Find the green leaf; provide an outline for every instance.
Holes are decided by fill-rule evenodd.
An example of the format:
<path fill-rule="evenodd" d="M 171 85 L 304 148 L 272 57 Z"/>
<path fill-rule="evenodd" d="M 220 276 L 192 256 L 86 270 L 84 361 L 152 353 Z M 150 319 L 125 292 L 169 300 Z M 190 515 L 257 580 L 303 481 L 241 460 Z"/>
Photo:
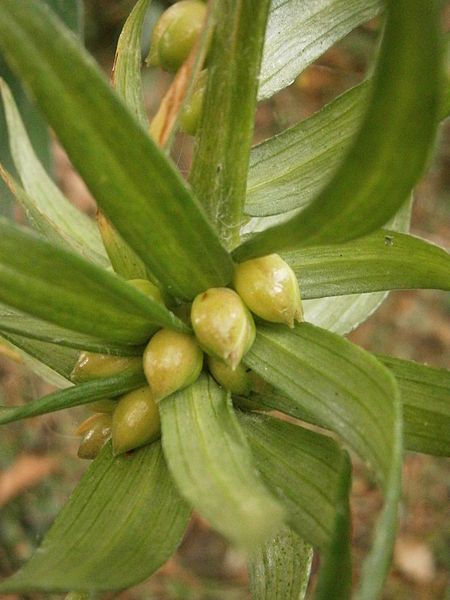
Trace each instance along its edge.
<path fill-rule="evenodd" d="M 302 71 L 335 43 L 359 25 L 375 16 L 382 8 L 383 2 L 378 0 L 272 0 L 266 36 L 258 97 L 261 100 L 270 97 L 293 82 Z"/>
<path fill-rule="evenodd" d="M 309 117 L 290 128 L 252 148 L 250 159 L 245 210 L 246 214 L 257 216 L 274 215 L 305 207 L 321 189 L 334 172 L 342 158 L 343 152 L 347 150 L 361 122 L 367 103 L 371 80 L 367 80 L 346 92 Z M 440 118 L 447 116 L 445 110 L 441 113 Z M 448 87 L 450 93 L 450 79 Z"/>
<path fill-rule="evenodd" d="M 249 167 L 245 212 L 250 215 L 261 216 L 273 215 L 301 208 L 308 204 L 323 187 L 342 159 L 343 152 L 348 148 L 360 124 L 367 102 L 369 82 L 364 82 L 345 93 L 313 115 L 279 134 L 252 148 Z"/>
<path fill-rule="evenodd" d="M 361 583 L 361 598 L 373 600 L 379 596 L 389 564 L 395 534 L 397 506 L 399 497 L 402 453 L 402 421 L 400 395 L 395 380 L 386 368 L 365 351 L 340 337 L 306 323 L 302 323 L 292 330 L 279 326 L 260 326 L 254 344 L 244 359 L 246 364 L 300 407 L 299 417 L 335 431 L 373 467 L 384 491 L 385 504 L 377 525 L 373 546 L 366 563 Z"/>
<path fill-rule="evenodd" d="M 19 82 L 9 68 L 1 54 L 0 55 L 0 77 L 7 82 L 13 92 L 16 102 L 19 107 L 34 147 L 41 160 L 47 168 L 51 168 L 50 143 L 48 131 L 48 127 L 42 115 L 35 105 L 29 99 Z M 7 126 L 3 108 L 0 102 L 0 164 L 4 165 L 7 169 L 14 172 L 14 165 L 10 150 Z M 13 213 L 14 198 L 7 186 L 0 179 L 0 209 L 2 215 L 11 218 Z"/>
<path fill-rule="evenodd" d="M 256 464 L 267 486 L 277 495 L 288 511 L 288 523 L 300 536 L 320 550 L 322 554 L 322 564 L 319 581 L 319 598 L 338 600 L 348 598 L 351 582 L 350 531 L 349 495 L 351 482 L 351 466 L 347 455 L 332 439 L 292 424 L 268 417 L 254 416 L 243 416 L 241 422 L 250 442 Z"/>
<path fill-rule="evenodd" d="M 388 16 L 378 66 L 373 81 L 373 92 L 360 130 L 350 150 L 333 177 L 310 205 L 288 221 L 256 235 L 234 251 L 237 261 L 298 245 L 310 245 L 341 242 L 368 234 L 383 225 L 402 205 L 424 169 L 434 139 L 440 105 L 441 80 L 440 57 L 440 17 L 436 3 L 419 0 L 390 0 Z"/>
<path fill-rule="evenodd" d="M 31 339 L 39 340 L 61 346 L 103 354 L 107 354 L 121 356 L 134 356 L 143 354 L 144 346 L 133 346 L 109 343 L 91 336 L 80 334 L 32 317 L 18 311 L 14 311 L 4 306 L 0 305 L 0 332 L 6 332 L 15 333 Z"/>
<path fill-rule="evenodd" d="M 98 211 L 96 217 L 97 223 L 102 239 L 105 248 L 114 271 L 126 279 L 148 279 L 148 272 L 143 262 L 129 246 L 122 237 L 103 214 Z"/>
<path fill-rule="evenodd" d="M 5 63 L 3 57 L 0 56 L 0 78 L 5 79 L 13 92 L 16 101 L 37 155 L 47 169 L 51 169 L 50 144 L 47 124 L 35 104 L 31 102 L 20 84 Z M 82 25 L 82 6 L 80 0 L 44 0 L 74 32 L 81 33 Z M 0 108 L 0 162 L 15 175 L 12 158 L 9 149 L 9 143 L 7 128 L 2 109 Z M 5 216 L 12 217 L 12 195 L 4 184 L 0 180 L 0 212 Z"/>
<path fill-rule="evenodd" d="M 64 145 L 72 161 L 90 188 L 99 206 L 124 238 L 160 281 L 175 295 L 189 299 L 209 287 L 227 284 L 232 277 L 232 261 L 220 244 L 211 226 L 177 171 L 110 88 L 92 60 L 59 23 L 35 0 L 25 0 L 19 4 L 13 0 L 4 0 L 0 17 L 0 45 L 8 61 L 33 91 L 39 104 Z"/>
<path fill-rule="evenodd" d="M 203 104 L 199 135 L 190 178 L 194 190 L 214 223 L 221 239 L 227 248 L 234 247 L 239 241 L 239 234 L 245 198 L 250 149 L 253 135 L 257 88 L 266 25 L 270 0 L 249 1 L 245 0 L 223 0 L 212 4 L 213 18 L 216 24 L 208 57 L 208 82 Z"/>
<path fill-rule="evenodd" d="M 383 290 L 424 288 L 433 289 L 450 290 L 450 255 L 444 250 L 420 238 L 387 230 L 381 230 L 367 236 L 341 244 L 303 248 L 282 253 L 282 257 L 286 260 L 296 273 L 301 287 L 303 298 L 317 298 L 347 294 L 363 293 Z"/>
<path fill-rule="evenodd" d="M 340 473 L 343 463 L 343 452 L 337 442 L 323 435 L 284 421 L 267 416 L 242 414 L 240 421 L 250 444 L 256 465 L 266 483 L 279 497 L 283 497 L 283 503 L 287 510 L 287 523 L 306 541 L 322 551 L 326 549 L 332 536 L 336 513 L 336 502 Z"/>
<path fill-rule="evenodd" d="M 132 344 L 145 342 L 155 330 L 155 325 L 170 327 L 182 331 L 187 327 L 161 304 L 151 299 L 118 277 L 61 248 L 50 244 L 37 235 L 0 219 L 0 300 L 6 304 L 66 328 L 96 336 L 108 341 Z"/>
<path fill-rule="evenodd" d="M 410 361 L 394 358 L 382 355 L 377 355 L 378 360 L 382 362 L 391 370 L 395 377 L 401 394 L 404 429 L 404 444 L 406 449 L 440 456 L 450 456 L 450 371 L 443 369 L 437 369 Z M 318 420 L 295 401 L 276 392 L 264 395 L 256 394 L 245 400 L 252 410 L 277 410 L 287 414 L 319 424 Z"/>
<path fill-rule="evenodd" d="M 151 575 L 171 556 L 180 542 L 188 521 L 190 509 L 180 497 L 169 475 L 159 441 L 130 454 L 113 458 L 109 443 L 86 473 L 45 538 L 41 546 L 23 568 L 11 578 L 0 584 L 0 593 L 35 591 L 53 592 L 121 590 L 139 582 Z"/>
<path fill-rule="evenodd" d="M 123 99 L 132 113 L 144 128 L 148 126 L 148 119 L 145 111 L 141 72 L 142 61 L 141 48 L 141 39 L 145 15 L 152 0 L 138 0 L 127 19 L 121 33 L 117 46 L 112 77 L 112 83 L 117 92 Z"/>
<path fill-rule="evenodd" d="M 351 587 L 351 575 L 352 571 L 350 546 L 351 540 L 351 518 L 349 502 L 349 498 L 351 491 L 351 462 L 348 454 L 344 454 L 344 458 L 341 470 L 340 470 L 336 500 L 336 516 L 333 534 L 329 547 L 324 556 L 323 566 L 318 582 L 316 596 L 317 600 L 327 600 L 331 597 L 345 599 L 350 595 L 349 591 Z M 374 571 L 373 576 L 377 578 L 373 583 L 373 587 L 382 588 L 381 574 Z M 370 593 L 374 596 L 380 593 L 373 589 Z"/>
<path fill-rule="evenodd" d="M 4 81 L 0 80 L 0 92 L 2 96 L 8 128 L 11 154 L 17 171 L 25 189 L 20 186 L 8 172 L 4 171 L 1 175 L 15 197 L 24 207 L 33 226 L 40 231 L 50 240 L 61 243 L 65 246 L 104 266 L 108 264 L 102 243 L 94 222 L 75 208 L 65 197 L 47 173 L 35 153 L 10 90 Z"/>
<path fill-rule="evenodd" d="M 41 415 L 89 403 L 106 397 L 117 396 L 137 388 L 145 384 L 146 380 L 143 373 L 129 372 L 106 378 L 96 379 L 60 390 L 23 405 L 10 407 L 0 405 L 0 424 L 5 424 L 27 418 Z"/>
<path fill-rule="evenodd" d="M 253 600 L 303 600 L 305 596 L 310 573 L 312 558 L 312 549 L 291 529 L 285 527 L 259 548 L 253 555 L 249 563 L 249 569 L 250 589 Z"/>
<path fill-rule="evenodd" d="M 82 0 L 43 0 L 59 18 L 75 33 L 82 39 L 84 26 L 83 23 L 83 5 Z"/>
<path fill-rule="evenodd" d="M 145 128 L 149 126 L 145 111 L 141 74 L 141 38 L 144 19 L 151 0 L 139 0 L 130 14 L 122 30 L 117 46 L 112 76 L 112 85 L 127 105 L 138 121 Z M 108 220 L 99 212 L 97 216 L 97 223 L 106 249 L 114 269 L 117 273 L 128 279 L 147 278 L 147 271 L 144 263 L 130 247 Z"/>
<path fill-rule="evenodd" d="M 254 345 L 245 357 L 245 363 L 302 409 L 302 418 L 310 414 L 314 422 L 339 433 L 378 473 L 381 480 L 385 480 L 391 464 L 392 452 L 396 449 L 393 434 L 397 426 L 396 419 L 400 406 L 395 401 L 398 395 L 394 379 L 371 355 L 342 338 L 308 323 L 301 323 L 292 330 L 281 326 L 259 325 Z"/>
<path fill-rule="evenodd" d="M 5 332 L 1 332 L 0 340 L 19 353 L 24 362 L 30 370 L 49 383 L 59 388 L 64 388 L 71 385 L 69 378 L 77 360 L 79 355 L 79 351 L 45 342 Z"/>
<path fill-rule="evenodd" d="M 213 380 L 203 375 L 193 385 L 166 398 L 159 404 L 162 426 L 162 444 L 169 468 L 182 495 L 220 532 L 241 548 L 252 550 L 280 528 L 283 514 L 281 507 L 266 490 L 257 475 L 252 463 L 249 447 L 236 419 L 230 400 L 225 391 L 217 386 Z"/>
<path fill-rule="evenodd" d="M 450 370 L 433 368 L 410 361 L 380 355 L 376 357 L 391 370 L 395 377 L 401 392 L 403 405 L 405 445 L 406 449 L 435 455 L 450 456 Z"/>
<path fill-rule="evenodd" d="M 303 305 L 305 317 L 307 321 L 341 335 L 347 334 L 353 330 L 361 323 L 368 319 L 375 310 L 381 305 L 388 295 L 386 291 L 376 293 L 331 297 L 304 301 Z"/>

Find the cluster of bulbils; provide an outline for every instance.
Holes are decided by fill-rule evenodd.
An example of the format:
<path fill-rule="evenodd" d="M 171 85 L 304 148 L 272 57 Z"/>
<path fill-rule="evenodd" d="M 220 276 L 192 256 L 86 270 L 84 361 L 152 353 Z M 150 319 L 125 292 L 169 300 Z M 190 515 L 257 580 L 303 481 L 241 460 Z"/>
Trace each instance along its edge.
<path fill-rule="evenodd" d="M 147 65 L 160 67 L 168 72 L 176 72 L 188 57 L 201 31 L 206 15 L 206 5 L 200 0 L 181 0 L 167 9 L 161 16 L 153 28 L 150 50 L 146 60 Z M 188 102 L 184 104 L 179 116 L 179 123 L 182 130 L 191 135 L 195 135 L 199 123 L 207 80 L 207 70 L 203 69 L 196 79 Z"/>
<path fill-rule="evenodd" d="M 300 289 L 296 276 L 287 263 L 277 253 L 235 265 L 233 287 L 210 288 L 196 297 L 191 305 L 181 305 L 174 311 L 180 315 L 189 313 L 187 320 L 193 331 L 192 335 L 164 328 L 155 332 L 150 339 L 142 357 L 117 357 L 86 353 L 81 354 L 72 373 L 72 380 L 76 383 L 126 372 L 143 371 L 149 384 L 115 399 L 107 399 L 91 403 L 88 407 L 97 412 L 80 425 L 76 433 L 83 437 L 77 454 L 82 458 L 94 458 L 106 442 L 112 437 L 113 453 L 117 455 L 152 442 L 160 436 L 160 422 L 158 404 L 173 393 L 194 383 L 204 367 L 204 353 L 206 357 L 206 367 L 217 383 L 235 395 L 244 397 L 261 388 L 263 382 L 242 363 L 242 359 L 251 347 L 255 338 L 255 325 L 252 314 L 266 321 L 294 326 L 295 321 L 302 321 Z M 159 289 L 147 280 L 133 280 L 128 282 L 158 302 L 163 302 Z"/>
<path fill-rule="evenodd" d="M 252 313 L 267 321 L 294 326 L 294 321 L 302 319 L 300 291 L 295 275 L 287 263 L 275 254 L 237 264 L 232 288 L 211 288 L 197 296 L 190 307 L 182 305 L 175 311 L 181 316 L 190 308 L 187 320 L 195 335 L 191 335 L 161 328 L 152 335 L 142 357 L 126 358 L 82 353 L 72 373 L 72 380 L 77 383 L 94 378 L 111 376 L 123 372 L 144 371 L 148 384 L 117 399 L 105 399 L 88 405 L 97 413 L 81 423 L 76 433 L 83 437 L 77 454 L 82 458 L 95 458 L 106 441 L 112 438 L 113 452 L 117 455 L 152 442 L 160 436 L 160 423 L 158 403 L 175 392 L 193 384 L 202 371 L 206 353 L 206 367 L 217 382 L 233 394 L 244 397 L 261 388 L 263 382 L 241 363 L 242 359 L 255 340 L 255 326 Z M 181 0 L 162 13 L 153 30 L 150 50 L 146 63 L 172 72 L 177 71 L 189 55 L 200 33 L 206 14 L 206 5 L 200 0 Z M 199 75 L 188 103 L 184 105 L 180 115 L 180 125 L 186 133 L 195 134 L 199 122 L 208 73 L 204 69 Z M 132 280 L 128 282 L 158 302 L 163 302 L 159 289 L 148 280 Z"/>

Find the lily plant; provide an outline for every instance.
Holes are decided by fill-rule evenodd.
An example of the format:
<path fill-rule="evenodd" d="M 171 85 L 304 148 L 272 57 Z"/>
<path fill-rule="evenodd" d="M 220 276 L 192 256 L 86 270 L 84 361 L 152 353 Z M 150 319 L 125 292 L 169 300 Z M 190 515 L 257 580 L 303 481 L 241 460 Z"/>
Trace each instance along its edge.
<path fill-rule="evenodd" d="M 195 10 L 203 18 L 156 116 L 149 125 L 143 102 L 141 74 L 141 32 L 150 0 L 139 0 L 125 24 L 118 45 L 111 85 L 77 39 L 41 0 L 0 0 L 0 49 L 11 69 L 29 90 L 98 204 L 97 223 L 75 210 L 39 162 L 8 85 L 0 83 L 16 175 L 1 167 L 2 177 L 27 213 L 28 227 L 0 219 L 0 333 L 3 340 L 30 358 L 36 370 L 61 389 L 22 406 L 0 406 L 0 424 L 107 399 L 110 406 L 125 406 L 122 398 L 152 394 L 151 433 L 143 427 L 137 444 L 112 444 L 107 440 L 32 558 L 13 576 L 0 584 L 0 593 L 25 593 L 30 591 L 99 593 L 125 589 L 150 576 L 176 551 L 194 509 L 248 557 L 250 586 L 254 599 L 292 600 L 304 597 L 310 574 L 313 547 L 321 556 L 315 598 L 339 600 L 351 597 L 350 517 L 351 449 L 371 468 L 385 499 L 355 594 L 362 600 L 380 599 L 395 540 L 404 450 L 443 455 L 450 451 L 449 372 L 403 360 L 369 353 L 343 336 L 370 315 L 389 290 L 419 288 L 450 289 L 450 258 L 444 249 L 408 234 L 411 192 L 428 165 L 440 121 L 450 114 L 442 73 L 439 3 L 432 0 L 212 0 Z M 256 105 L 287 86 L 324 51 L 357 26 L 380 13 L 384 26 L 372 75 L 310 117 L 252 148 Z M 263 300 L 264 290 L 250 285 L 257 264 L 287 265 L 287 292 L 294 304 L 285 323 L 277 322 Z M 199 122 L 195 126 L 195 152 L 187 181 L 169 158 L 174 133 L 201 87 Z M 154 369 L 162 352 L 182 337 L 190 363 L 174 390 Z M 222 354 L 219 327 L 229 327 L 227 303 L 244 307 L 231 328 L 237 347 Z M 152 64 L 174 64 L 171 45 L 154 58 Z M 153 43 L 166 43 L 166 24 L 156 30 Z M 252 385 L 235 386 L 230 376 L 252 377 Z M 186 41 L 175 31 L 176 52 Z M 80 364 L 94 365 L 80 378 Z"/>

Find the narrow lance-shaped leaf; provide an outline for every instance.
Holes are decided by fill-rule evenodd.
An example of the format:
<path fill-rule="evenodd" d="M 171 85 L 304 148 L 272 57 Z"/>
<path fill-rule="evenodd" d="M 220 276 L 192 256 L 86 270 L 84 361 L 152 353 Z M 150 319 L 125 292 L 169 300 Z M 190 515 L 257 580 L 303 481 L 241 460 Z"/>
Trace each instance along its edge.
<path fill-rule="evenodd" d="M 83 220 L 79 220 L 79 237 L 75 230 L 78 214 L 74 214 L 75 220 L 66 227 L 68 214 L 63 215 L 64 211 L 63 205 L 61 215 L 55 215 L 53 209 L 53 200 L 47 203 L 49 196 L 44 194 L 45 201 L 41 207 L 34 196 L 33 198 L 12 175 L 0 163 L 0 177 L 13 195 L 15 199 L 24 209 L 31 226 L 42 234 L 46 239 L 69 249 L 104 268 L 108 267 L 109 263 L 97 231 L 97 239 L 95 243 L 99 252 L 89 246 L 89 229 L 86 230 L 85 242 L 83 245 Z M 88 225 L 95 227 L 86 216 L 79 212 L 87 221 Z M 74 207 L 70 205 L 69 214 L 72 210 L 78 213 Z M 65 199 L 61 197 L 64 206 Z"/>
<path fill-rule="evenodd" d="M 380 473 L 380 480 L 385 477 L 381 474 L 389 469 L 393 441 L 392 432 L 381 426 L 381 415 L 389 416 L 394 428 L 397 406 L 390 395 L 398 396 L 393 377 L 372 356 L 342 338 L 306 323 L 300 323 L 293 331 L 279 326 L 259 325 L 255 343 L 245 358 L 245 363 L 302 408 L 302 419 L 310 413 L 315 422 L 325 427 L 335 430 Z M 361 387 L 371 383 L 364 397 L 359 398 Z M 381 379 L 380 384 L 373 382 L 375 375 L 370 373 L 370 368 L 375 369 L 376 379 Z M 319 365 L 326 365 L 326 370 L 321 369 Z M 280 363 L 284 357 L 283 369 Z"/>
<path fill-rule="evenodd" d="M 324 186 L 333 174 L 359 127 L 366 107 L 371 83 L 369 79 L 346 92 L 309 117 L 288 129 L 252 148 L 250 160 L 245 211 L 247 215 L 262 216 L 275 215 L 304 208 Z M 447 116 L 444 109 L 440 114 L 440 118 Z M 450 94 L 450 78 L 448 88 Z"/>
<path fill-rule="evenodd" d="M 160 404 L 163 449 L 171 472 L 182 495 L 219 531 L 234 543 L 245 549 L 253 549 L 277 531 L 282 523 L 283 512 L 281 507 L 268 492 L 258 477 L 253 466 L 249 447 L 241 430 L 226 392 L 217 386 L 213 380 L 202 375 L 193 385 L 166 398 Z"/>
<path fill-rule="evenodd" d="M 82 40 L 84 36 L 84 13 L 82 0 L 43 0 L 59 18 Z"/>
<path fill-rule="evenodd" d="M 367 102 L 369 87 L 369 80 L 343 94 L 310 117 L 277 135 L 252 148 L 249 168 L 245 209 L 246 214 L 258 216 L 274 215 L 301 208 L 308 204 L 321 189 L 334 172 L 342 158 L 343 153 L 349 146 L 360 124 Z"/>
<path fill-rule="evenodd" d="M 158 279 L 175 295 L 189 299 L 209 287 L 227 284 L 232 277 L 232 263 L 202 211 L 176 170 L 110 88 L 88 55 L 37 0 L 25 0 L 18 4 L 13 0 L 3 0 L 0 18 L 0 46 L 11 65 L 29 86 L 66 149 L 72 161 L 90 188 L 100 208 Z"/>
<path fill-rule="evenodd" d="M 30 101 L 22 86 L 10 69 L 5 61 L 3 56 L 0 54 L 0 77 L 7 82 L 13 93 L 16 102 L 26 123 L 28 133 L 35 149 L 41 160 L 49 169 L 51 168 L 50 143 L 48 129 L 46 122 L 39 110 L 34 103 Z M 6 121 L 2 104 L 0 102 L 0 163 L 15 175 L 14 162 L 10 150 L 8 132 Z M 14 197 L 6 185 L 0 179 L 0 214 L 7 217 L 12 218 L 13 213 Z"/>
<path fill-rule="evenodd" d="M 122 344 L 116 344 L 109 342 L 87 335 L 68 330 L 39 319 L 34 318 L 22 313 L 0 305 L 0 333 L 7 332 L 18 334 L 31 339 L 39 340 L 61 346 L 103 354 L 122 356 L 142 355 L 144 346 L 133 346 Z"/>
<path fill-rule="evenodd" d="M 416 289 L 421 288 L 450 290 L 450 255 L 441 248 L 411 235 L 407 235 L 388 230 L 381 230 L 362 238 L 341 244 L 303 248 L 282 253 L 283 257 L 297 274 L 304 299 L 398 289 Z"/>
<path fill-rule="evenodd" d="M 26 93 L 20 83 L 11 72 L 1 56 L 0 59 L 0 77 L 6 80 L 12 91 L 34 148 L 45 168 L 50 170 L 52 166 L 50 147 L 50 141 L 48 133 L 48 126 L 39 110 Z M 82 5 L 81 0 L 43 0 L 58 16 L 70 28 L 77 34 L 82 36 Z M 0 163 L 15 175 L 16 175 L 9 147 L 9 138 L 3 112 L 0 106 Z M 7 187 L 0 180 L 0 196 L 2 201 L 0 205 L 0 214 L 11 217 L 12 213 L 8 212 L 12 203 L 12 197 Z"/>
<path fill-rule="evenodd" d="M 0 593 L 9 593 L 33 591 L 64 592 L 71 590 L 88 592 L 118 590 L 130 587 L 151 575 L 171 556 L 180 542 L 187 525 L 190 509 L 179 495 L 168 472 L 159 441 L 128 455 L 113 458 L 109 443 L 84 476 L 42 543 L 29 562 L 11 578 L 0 584 Z"/>
<path fill-rule="evenodd" d="M 74 207 L 65 197 L 50 177 L 36 155 L 10 90 L 4 81 L 0 80 L 0 90 L 4 105 L 12 158 L 24 188 L 23 190 L 6 171 L 2 176 L 16 198 L 24 207 L 34 227 L 40 231 L 50 240 L 61 243 L 67 247 L 104 266 L 108 264 L 102 243 L 94 222 Z"/>
<path fill-rule="evenodd" d="M 150 0 L 139 0 L 130 14 L 122 30 L 117 46 L 112 76 L 112 85 L 123 99 L 132 113 L 143 127 L 147 127 L 147 118 L 145 112 L 141 75 L 141 36 L 144 19 Z M 97 217 L 97 222 L 103 242 L 114 269 L 117 273 L 128 279 L 139 278 L 147 278 L 147 270 L 144 263 L 125 241 L 105 216 L 98 210 Z"/>
<path fill-rule="evenodd" d="M 17 352 L 30 370 L 49 383 L 59 388 L 64 388 L 70 385 L 69 377 L 77 361 L 80 351 L 64 347 L 6 332 L 1 332 L 0 341 L 10 347 Z"/>
<path fill-rule="evenodd" d="M 263 478 L 272 489 L 279 488 L 276 494 L 283 497 L 283 503 L 287 511 L 286 521 L 303 539 L 322 551 L 326 549 L 332 536 L 336 512 L 336 500 L 339 481 L 339 475 L 343 459 L 342 451 L 338 444 L 330 438 L 295 425 L 267 416 L 242 414 L 239 419 L 249 441 L 255 462 Z"/>
<path fill-rule="evenodd" d="M 373 600 L 379 596 L 389 564 L 395 534 L 397 507 L 400 489 L 400 471 L 402 455 L 402 421 L 400 395 L 395 380 L 388 370 L 366 352 L 340 337 L 303 322 L 291 331 L 279 326 L 260 326 L 253 346 L 245 358 L 246 364 L 298 405 L 301 418 L 314 421 L 337 432 L 374 468 L 385 494 L 385 504 L 377 525 L 372 549 L 365 563 L 360 592 L 361 598 Z"/>
<path fill-rule="evenodd" d="M 359 25 L 375 16 L 383 7 L 382 0 L 334 0 L 273 0 L 271 4 L 262 65 L 258 98 L 260 100 L 270 97 L 280 90 L 290 85 L 301 72 L 335 43 Z"/>
<path fill-rule="evenodd" d="M 251 592 L 253 600 L 304 600 L 309 579 L 312 557 L 312 549 L 297 534 L 287 527 L 283 527 L 275 536 L 260 547 L 252 556 L 248 566 Z"/>
<path fill-rule="evenodd" d="M 448 370 L 434 368 L 410 361 L 404 360 L 383 355 L 377 355 L 378 359 L 386 365 L 393 373 L 401 393 L 404 431 L 404 445 L 406 450 L 421 452 L 436 455 L 448 456 L 450 452 L 450 374 Z M 252 409 L 267 411 L 276 410 L 316 424 L 320 424 L 320 419 L 310 413 L 297 402 L 276 392 L 263 394 L 253 394 L 251 398 L 247 398 L 246 402 Z"/>
<path fill-rule="evenodd" d="M 147 279 L 148 272 L 143 261 L 139 257 L 129 246 L 105 216 L 98 210 L 96 217 L 97 224 L 102 238 L 103 243 L 113 268 L 116 273 L 127 279 Z"/>
<path fill-rule="evenodd" d="M 183 331 L 187 329 L 185 325 L 161 304 L 151 299 L 116 276 L 63 249 L 48 243 L 39 236 L 2 220 L 0 224 L 0 300 L 6 304 L 69 329 L 96 336 L 109 341 L 132 344 L 145 342 L 155 330 L 156 325 L 171 327 Z"/>
<path fill-rule="evenodd" d="M 27 404 L 18 406 L 0 406 L 0 421 L 1 425 L 31 417 L 37 416 L 85 404 L 108 397 L 124 394 L 145 384 L 145 376 L 139 372 L 131 372 L 117 375 L 112 377 L 97 379 L 60 390 L 42 397 Z"/>
<path fill-rule="evenodd" d="M 112 75 L 112 83 L 117 92 L 123 99 L 130 110 L 143 127 L 147 127 L 148 121 L 145 109 L 141 73 L 142 60 L 141 51 L 141 42 L 142 32 L 145 16 L 151 0 L 139 0 L 128 17 L 123 28 L 118 41 Z"/>
<path fill-rule="evenodd" d="M 48 131 L 48 126 L 35 104 L 29 98 L 18 81 L 8 68 L 3 58 L 0 56 L 0 77 L 6 80 L 12 91 L 37 155 L 46 168 L 51 170 L 52 164 Z M 42 0 L 51 7 L 66 24 L 76 33 L 81 36 L 82 32 L 82 5 L 81 0 Z M 6 122 L 0 106 L 0 164 L 16 175 L 10 153 Z M 0 215 L 12 217 L 13 196 L 5 184 L 0 181 Z"/>
<path fill-rule="evenodd" d="M 385 224 L 388 219 L 396 213 L 419 178 L 426 163 L 434 137 L 440 108 L 441 77 L 440 62 L 440 21 L 437 3 L 420 0 L 389 0 L 387 21 L 378 66 L 374 76 L 372 95 L 360 130 L 350 150 L 331 180 L 323 190 L 306 209 L 288 221 L 256 235 L 234 251 L 237 261 L 293 246 L 341 242 L 367 234 Z"/>
<path fill-rule="evenodd" d="M 393 373 L 400 389 L 403 403 L 405 445 L 406 449 L 435 455 L 450 456 L 450 370 L 433 368 L 410 361 L 380 355 L 376 357 L 387 366 Z"/>
<path fill-rule="evenodd" d="M 336 497 L 336 517 L 332 537 L 328 548 L 324 555 L 324 560 L 318 582 L 316 595 L 318 600 L 327 600 L 333 596 L 336 600 L 340 597 L 347 599 L 351 585 L 351 575 L 352 571 L 350 546 L 351 542 L 351 516 L 350 512 L 351 476 L 352 471 L 350 458 L 348 454 L 344 452 L 342 464 L 339 474 L 338 487 Z M 375 588 L 370 591 L 374 596 L 380 594 L 375 589 L 382 587 L 382 575 L 374 571 L 371 575 L 377 579 L 371 585 Z"/>
<path fill-rule="evenodd" d="M 239 234 L 245 197 L 249 155 L 253 132 L 258 80 L 266 24 L 270 0 L 222 0 L 212 3 L 213 18 L 216 22 L 208 60 L 208 81 L 202 111 L 199 136 L 190 178 L 193 188 L 215 225 L 221 239 L 228 249 L 239 243 Z"/>
<path fill-rule="evenodd" d="M 256 464 L 266 484 L 287 508 L 287 522 L 300 536 L 319 550 L 322 556 L 319 584 L 319 599 L 343 600 L 348 598 L 351 582 L 350 529 L 349 495 L 351 483 L 351 466 L 348 456 L 334 440 L 298 426 L 268 417 L 254 416 L 244 416 L 241 421 L 250 443 Z"/>
<path fill-rule="evenodd" d="M 48 126 L 39 110 L 26 93 L 20 83 L 5 64 L 3 57 L 0 57 L 0 77 L 6 80 L 12 91 L 36 153 L 46 169 L 51 170 L 52 164 Z M 81 36 L 82 30 L 82 5 L 80 0 L 43 0 L 75 33 Z M 16 175 L 9 147 L 9 139 L 6 122 L 0 106 L 0 163 L 15 175 Z M 0 180 L 0 214 L 5 216 L 12 217 L 11 207 L 13 198 L 7 187 Z"/>

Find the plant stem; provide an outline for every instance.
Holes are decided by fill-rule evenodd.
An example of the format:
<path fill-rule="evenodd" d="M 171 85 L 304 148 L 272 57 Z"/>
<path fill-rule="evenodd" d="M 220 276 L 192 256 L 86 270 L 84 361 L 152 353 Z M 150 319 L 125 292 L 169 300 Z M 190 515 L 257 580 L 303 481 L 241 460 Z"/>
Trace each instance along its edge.
<path fill-rule="evenodd" d="M 270 0 L 215 0 L 212 4 L 212 15 L 216 25 L 208 61 L 208 81 L 199 135 L 190 180 L 196 194 L 214 224 L 225 247 L 230 250 L 239 243 L 239 230 L 241 225 L 246 189 L 246 184 L 250 149 L 252 141 L 258 82 L 266 25 Z"/>

